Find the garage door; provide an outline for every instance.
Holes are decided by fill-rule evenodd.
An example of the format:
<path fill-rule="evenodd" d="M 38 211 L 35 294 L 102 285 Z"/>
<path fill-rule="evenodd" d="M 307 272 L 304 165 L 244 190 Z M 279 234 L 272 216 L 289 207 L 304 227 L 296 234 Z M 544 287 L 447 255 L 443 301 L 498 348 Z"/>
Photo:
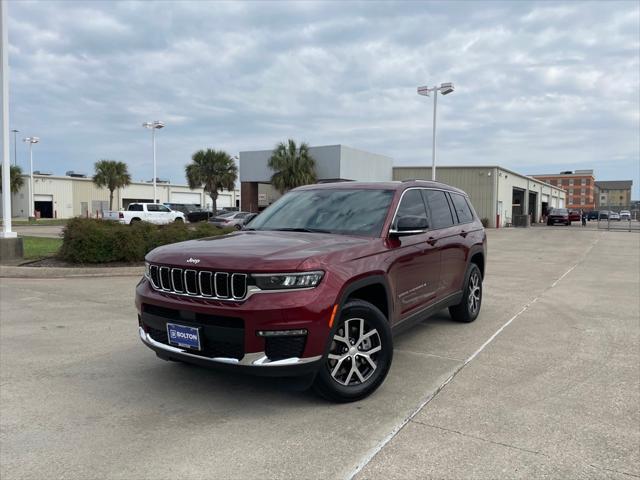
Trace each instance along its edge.
<path fill-rule="evenodd" d="M 187 192 L 171 192 L 171 203 L 191 204 L 198 205 L 201 203 L 201 195 L 197 193 Z"/>
<path fill-rule="evenodd" d="M 233 206 L 231 203 L 231 195 L 219 194 L 219 195 L 216 202 L 218 210 L 224 207 L 229 207 Z"/>

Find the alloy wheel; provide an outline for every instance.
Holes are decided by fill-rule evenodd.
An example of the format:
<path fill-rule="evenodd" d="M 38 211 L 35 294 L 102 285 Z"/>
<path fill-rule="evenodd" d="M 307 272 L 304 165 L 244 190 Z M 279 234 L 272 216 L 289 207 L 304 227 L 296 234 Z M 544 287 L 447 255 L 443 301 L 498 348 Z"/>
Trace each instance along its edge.
<path fill-rule="evenodd" d="M 474 315 L 478 311 L 480 304 L 480 279 L 479 275 L 477 271 L 473 271 L 471 276 L 469 280 L 469 287 L 468 302 L 469 312 Z"/>
<path fill-rule="evenodd" d="M 347 386 L 359 385 L 365 382 L 371 377 L 378 367 L 377 357 L 382 350 L 382 346 L 380 336 L 377 330 L 369 325 L 365 319 L 359 318 L 350 318 L 340 325 L 333 337 L 327 361 L 327 366 L 333 380 L 342 385 Z"/>

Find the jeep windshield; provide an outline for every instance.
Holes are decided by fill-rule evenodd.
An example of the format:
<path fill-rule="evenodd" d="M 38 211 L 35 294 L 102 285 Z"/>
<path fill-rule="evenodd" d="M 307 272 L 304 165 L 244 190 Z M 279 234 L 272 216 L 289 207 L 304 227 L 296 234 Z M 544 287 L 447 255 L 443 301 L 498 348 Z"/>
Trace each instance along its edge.
<path fill-rule="evenodd" d="M 248 230 L 292 231 L 318 233 L 330 233 L 350 235 L 379 236 L 394 194 L 394 190 L 372 189 L 355 189 L 337 188 L 331 189 L 305 190 L 289 192 L 277 201 L 252 221 Z"/>

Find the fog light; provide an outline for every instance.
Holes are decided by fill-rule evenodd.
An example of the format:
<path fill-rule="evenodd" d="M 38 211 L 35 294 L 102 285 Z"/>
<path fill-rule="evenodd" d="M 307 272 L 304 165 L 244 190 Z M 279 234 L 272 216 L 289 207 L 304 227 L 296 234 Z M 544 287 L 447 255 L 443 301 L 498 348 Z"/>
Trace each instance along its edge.
<path fill-rule="evenodd" d="M 269 331 L 271 330 L 263 331 L 256 331 L 257 336 L 264 337 L 269 337 L 292 336 L 302 336 L 308 333 L 306 329 L 296 329 L 292 330 L 277 330 Z"/>

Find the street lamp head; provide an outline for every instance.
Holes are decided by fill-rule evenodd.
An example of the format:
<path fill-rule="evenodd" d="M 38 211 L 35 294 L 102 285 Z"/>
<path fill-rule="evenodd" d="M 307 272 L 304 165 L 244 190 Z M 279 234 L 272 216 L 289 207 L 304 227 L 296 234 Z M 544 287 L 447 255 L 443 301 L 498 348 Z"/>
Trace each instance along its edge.
<path fill-rule="evenodd" d="M 440 87 L 440 91 L 442 95 L 446 95 L 453 92 L 454 91 L 454 87 L 452 83 L 450 82 L 446 83 L 442 83 Z"/>
<path fill-rule="evenodd" d="M 12 129 L 11 132 L 15 133 L 19 133 L 19 130 L 16 129 Z"/>
<path fill-rule="evenodd" d="M 39 142 L 39 137 L 27 137 L 23 139 L 23 142 L 28 143 L 34 144 Z"/>
<path fill-rule="evenodd" d="M 143 122 L 142 126 L 149 129 L 159 129 L 164 128 L 165 124 L 161 121 L 157 120 L 156 121 L 150 122 Z"/>
<path fill-rule="evenodd" d="M 429 90 L 428 86 L 422 86 L 417 88 L 417 93 L 420 95 L 425 96 L 429 96 L 430 88 Z"/>

